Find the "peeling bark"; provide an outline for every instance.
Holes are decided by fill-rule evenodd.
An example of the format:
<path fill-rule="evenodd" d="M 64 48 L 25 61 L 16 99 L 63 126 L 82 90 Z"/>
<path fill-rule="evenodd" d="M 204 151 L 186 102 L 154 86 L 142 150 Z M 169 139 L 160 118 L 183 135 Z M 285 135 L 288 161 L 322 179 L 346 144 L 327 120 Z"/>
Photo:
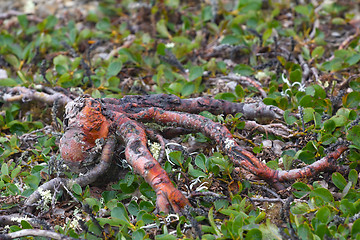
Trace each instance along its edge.
<path fill-rule="evenodd" d="M 59 183 L 69 187 L 73 182 L 84 186 L 93 182 L 98 177 L 106 172 L 110 165 L 114 147 L 115 147 L 119 138 L 125 143 L 125 154 L 128 162 L 151 186 L 157 194 L 157 208 L 161 211 L 168 212 L 171 208 L 176 212 L 181 212 L 184 207 L 190 205 L 188 201 L 180 191 L 174 187 L 166 173 L 148 150 L 147 143 L 147 134 L 152 139 L 156 139 L 164 146 L 163 138 L 136 121 L 149 122 L 153 121 L 159 124 L 175 127 L 180 130 L 199 131 L 214 140 L 236 165 L 240 166 L 266 181 L 278 190 L 285 189 L 281 182 L 307 177 L 311 177 L 322 171 L 332 170 L 330 171 L 340 170 L 335 160 L 348 148 L 344 146 L 339 147 L 336 151 L 306 167 L 287 171 L 271 169 L 264 163 L 236 143 L 232 135 L 226 127 L 209 119 L 195 114 L 204 111 L 208 111 L 214 114 L 231 114 L 242 113 L 245 118 L 265 122 L 276 119 L 282 119 L 283 110 L 273 106 L 268 106 L 260 102 L 252 103 L 235 103 L 207 98 L 182 99 L 173 95 L 159 94 L 157 95 L 135 96 L 126 96 L 121 99 L 96 99 L 80 97 L 70 102 L 70 98 L 64 98 L 62 103 L 69 102 L 66 107 L 66 115 L 64 120 L 65 132 L 60 144 L 60 148 L 63 159 L 76 172 L 88 172 L 74 181 L 57 178 L 41 186 L 43 190 L 52 188 Z M 54 101 L 60 97 L 49 92 L 42 95 L 35 91 L 26 91 L 23 87 L 17 90 L 22 97 L 27 96 L 32 99 L 44 100 L 46 102 Z M 255 125 L 269 132 L 279 129 L 284 130 L 282 126 L 274 125 Z M 36 190 L 26 202 L 28 206 L 35 202 L 40 196 Z M 99 164 L 96 157 L 102 152 Z M 9 101 L 14 100 L 9 97 Z"/>

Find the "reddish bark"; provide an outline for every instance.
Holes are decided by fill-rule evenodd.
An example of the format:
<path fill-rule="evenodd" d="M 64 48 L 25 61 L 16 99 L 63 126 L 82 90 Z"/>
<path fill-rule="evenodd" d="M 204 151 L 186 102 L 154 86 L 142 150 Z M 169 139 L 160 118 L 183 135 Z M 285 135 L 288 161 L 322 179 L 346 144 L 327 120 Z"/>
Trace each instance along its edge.
<path fill-rule="evenodd" d="M 280 190 L 284 188 L 279 182 L 294 180 L 300 178 L 315 176 L 317 173 L 328 170 L 336 171 L 339 167 L 336 161 L 345 150 L 347 150 L 347 147 L 341 146 L 334 152 L 310 165 L 299 169 L 295 169 L 287 171 L 283 170 L 274 170 L 270 168 L 264 163 L 258 159 L 251 153 L 247 151 L 238 145 L 230 132 L 226 127 L 207 118 L 197 115 L 179 112 L 164 111 L 164 110 L 157 108 L 148 108 L 133 114 L 128 114 L 131 118 L 144 121 L 153 121 L 167 125 L 174 125 L 183 127 L 188 129 L 192 129 L 201 132 L 210 138 L 215 140 L 216 142 L 235 164 L 244 168 L 271 184 L 277 189 Z"/>
<path fill-rule="evenodd" d="M 234 163 L 246 169 L 280 190 L 285 188 L 280 182 L 297 179 L 303 177 L 310 177 L 321 171 L 330 170 L 336 170 L 337 165 L 335 161 L 347 147 L 342 147 L 328 156 L 304 168 L 287 171 L 274 170 L 258 159 L 251 153 L 239 146 L 235 141 L 232 135 L 226 127 L 209 119 L 189 112 L 195 113 L 205 110 L 209 110 L 213 113 L 217 114 L 222 112 L 231 113 L 238 111 L 244 111 L 244 105 L 205 98 L 183 100 L 174 96 L 164 95 L 154 95 L 150 96 L 129 96 L 122 99 L 102 99 L 80 98 L 68 104 L 66 108 L 66 116 L 65 121 L 66 131 L 61 141 L 61 150 L 64 160 L 69 164 L 79 169 L 86 167 L 96 144 L 97 139 L 106 139 L 110 136 L 115 136 L 125 143 L 125 153 L 128 163 L 133 167 L 134 171 L 142 176 L 157 193 L 157 208 L 161 211 L 168 212 L 171 207 L 176 212 L 180 212 L 186 205 L 190 205 L 188 201 L 180 191 L 174 187 L 166 173 L 147 148 L 147 133 L 154 137 L 155 133 L 146 129 L 139 121 L 148 122 L 153 121 L 160 124 L 174 126 L 201 132 L 215 141 Z M 107 154 L 103 154 L 108 160 L 110 152 L 109 142 L 106 149 Z M 260 106 L 260 110 L 265 109 L 263 112 L 271 113 L 270 108 L 264 108 Z M 276 117 L 275 112 L 268 116 Z M 173 110 L 184 111 L 188 112 L 177 112 Z"/>
<path fill-rule="evenodd" d="M 251 153 L 245 150 L 236 143 L 227 128 L 206 118 L 194 114 L 204 111 L 208 111 L 214 114 L 231 114 L 242 113 L 245 118 L 265 122 L 282 118 L 283 111 L 277 107 L 265 105 L 261 102 L 251 103 L 235 103 L 207 98 L 182 99 L 176 96 L 163 94 L 142 96 L 126 96 L 121 99 L 102 99 L 80 98 L 70 102 L 71 99 L 60 93 L 55 92 L 50 89 L 45 89 L 48 93 L 42 93 L 21 88 L 15 89 L 20 94 L 4 100 L 12 101 L 24 99 L 36 99 L 51 103 L 56 101 L 62 104 L 67 103 L 64 124 L 66 128 L 60 144 L 61 155 L 74 172 L 87 171 L 86 177 L 79 177 L 78 183 L 82 185 L 90 183 L 93 178 L 106 171 L 109 166 L 113 148 L 117 141 L 113 137 L 120 139 L 126 144 L 126 158 L 135 171 L 141 175 L 153 188 L 157 195 L 157 206 L 160 211 L 166 212 L 172 207 L 177 213 L 189 203 L 179 190 L 174 187 L 166 173 L 148 150 L 146 133 L 152 138 L 156 138 L 164 146 L 161 136 L 155 134 L 134 120 L 147 121 L 154 121 L 158 123 L 193 131 L 200 131 L 215 141 L 235 164 L 241 166 L 269 183 L 278 189 L 283 189 L 281 182 L 304 177 L 311 177 L 322 171 L 339 169 L 335 161 L 347 148 L 342 146 L 334 152 L 307 167 L 286 171 L 269 169 L 266 164 L 260 161 Z M 101 163 L 97 164 L 95 156 L 100 154 L 102 150 Z M 107 142 L 101 151 L 103 145 L 101 139 Z"/>
<path fill-rule="evenodd" d="M 96 144 L 96 139 L 105 139 L 108 137 L 109 127 L 110 124 L 102 114 L 102 107 L 98 100 L 81 98 L 76 101 L 70 102 L 66 107 L 66 116 L 64 120 L 66 129 L 64 134 L 60 141 L 60 146 L 62 157 L 74 172 L 83 172 L 89 164 L 93 166 L 93 163 L 86 163 L 91 157 L 93 148 Z"/>
<path fill-rule="evenodd" d="M 157 195 L 157 208 L 161 211 L 168 212 L 171 207 L 175 212 L 179 212 L 183 209 L 185 205 L 190 205 L 188 201 L 179 190 L 175 188 L 165 171 L 153 157 L 147 147 L 147 142 L 146 133 L 142 126 L 127 117 L 124 113 L 111 111 L 107 111 L 104 117 L 102 107 L 99 100 L 87 98 L 80 99 L 68 105 L 66 110 L 67 116 L 65 120 L 66 124 L 66 132 L 61 140 L 60 147 L 64 161 L 75 169 L 82 169 L 88 166 L 89 155 L 92 149 L 96 144 L 97 139 L 106 138 L 114 134 L 122 139 L 126 146 L 125 151 L 126 158 L 136 173 L 140 174 L 150 185 L 155 191 Z M 110 127 L 114 131 L 109 131 Z"/>
<path fill-rule="evenodd" d="M 140 108 L 157 107 L 164 110 L 177 111 L 191 113 L 199 113 L 203 111 L 208 111 L 214 114 L 231 114 L 242 113 L 246 119 L 257 119 L 264 122 L 282 118 L 283 112 L 282 110 L 274 106 L 265 105 L 263 102 L 245 103 L 235 103 L 222 100 L 218 100 L 206 97 L 202 97 L 189 99 L 182 99 L 174 95 L 160 94 L 154 95 L 132 95 L 126 96 L 120 99 L 106 98 L 102 99 L 102 102 L 106 104 L 106 109 L 117 111 L 122 111 L 127 113 L 136 111 Z"/>

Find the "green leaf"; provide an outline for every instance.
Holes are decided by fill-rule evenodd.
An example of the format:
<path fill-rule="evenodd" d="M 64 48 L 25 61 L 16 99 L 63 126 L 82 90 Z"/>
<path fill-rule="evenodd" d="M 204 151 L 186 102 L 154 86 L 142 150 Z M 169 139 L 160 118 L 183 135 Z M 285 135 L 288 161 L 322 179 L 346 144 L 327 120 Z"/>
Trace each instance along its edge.
<path fill-rule="evenodd" d="M 23 14 L 24 15 L 20 15 L 16 18 L 18 18 L 18 21 L 20 25 L 23 29 L 26 29 L 28 25 L 27 15 Z"/>
<path fill-rule="evenodd" d="M 232 222 L 232 231 L 234 235 L 239 234 L 240 231 L 244 231 L 242 230 L 244 223 L 244 216 L 242 214 L 238 214 Z"/>
<path fill-rule="evenodd" d="M 324 49 L 322 46 L 317 46 L 312 52 L 311 54 L 312 58 L 321 58 L 323 55 L 325 50 Z"/>
<path fill-rule="evenodd" d="M 69 66 L 68 66 L 70 62 L 68 57 L 67 57 L 63 55 L 59 55 L 57 56 L 53 59 L 53 63 L 56 67 L 56 65 L 60 65 L 67 69 L 68 70 L 69 70 Z"/>
<path fill-rule="evenodd" d="M 18 188 L 15 184 L 12 183 L 8 185 L 8 189 L 12 192 L 12 194 L 16 195 L 20 194 L 20 190 Z"/>
<path fill-rule="evenodd" d="M 161 37 L 171 38 L 170 32 L 169 34 L 166 24 L 166 20 L 164 19 L 160 19 L 162 20 L 157 21 L 156 25 L 156 29 L 158 33 L 159 33 Z"/>
<path fill-rule="evenodd" d="M 248 232 L 246 235 L 245 240 L 259 240 L 263 239 L 262 236 L 262 232 L 258 229 L 254 228 L 249 231 Z"/>
<path fill-rule="evenodd" d="M 80 185 L 76 183 L 74 185 L 73 183 L 72 189 L 75 194 L 80 195 L 81 195 L 82 191 L 82 189 Z"/>
<path fill-rule="evenodd" d="M 336 172 L 332 174 L 332 180 L 335 186 L 341 190 L 343 190 L 347 184 L 347 182 L 343 176 L 341 174 L 337 172 Z"/>
<path fill-rule="evenodd" d="M 358 219 L 353 223 L 351 231 L 351 235 L 353 238 L 354 239 L 358 239 L 358 238 L 360 234 L 360 219 Z"/>
<path fill-rule="evenodd" d="M 122 62 L 120 61 L 113 61 L 109 66 L 107 70 L 107 74 L 108 78 L 109 78 L 113 76 L 115 76 L 121 71 L 122 67 Z"/>
<path fill-rule="evenodd" d="M 94 98 L 101 98 L 101 93 L 98 89 L 94 89 L 92 92 L 91 96 Z"/>
<path fill-rule="evenodd" d="M 358 179 L 358 173 L 355 169 L 351 169 L 348 176 L 349 181 L 353 182 L 352 183 L 353 188 L 357 183 Z"/>
<path fill-rule="evenodd" d="M 233 71 L 234 73 L 239 74 L 242 76 L 249 76 L 253 74 L 254 74 L 254 70 L 250 66 L 243 64 L 239 64 L 235 66 Z"/>
<path fill-rule="evenodd" d="M 131 201 L 128 206 L 127 208 L 130 214 L 136 217 L 138 216 L 139 210 L 140 212 L 139 206 L 135 201 Z"/>
<path fill-rule="evenodd" d="M 336 126 L 335 122 L 333 120 L 329 119 L 330 120 L 326 120 L 324 123 L 324 129 L 327 133 L 331 133 L 335 130 Z"/>
<path fill-rule="evenodd" d="M 357 54 L 353 54 L 347 58 L 346 57 L 345 62 L 349 64 L 351 66 L 357 64 L 360 60 L 360 55 L 358 52 Z"/>
<path fill-rule="evenodd" d="M 181 151 L 174 151 L 169 153 L 169 157 L 171 161 L 172 162 L 179 166 L 183 166 L 182 165 L 184 161 L 184 158 Z"/>
<path fill-rule="evenodd" d="M 208 219 L 210 224 L 213 228 L 216 233 L 216 235 L 221 236 L 221 232 L 220 231 L 216 225 L 214 220 L 213 211 L 214 211 L 213 207 L 211 207 L 208 214 Z"/>
<path fill-rule="evenodd" d="M 291 113 L 291 111 L 289 110 L 285 110 L 284 115 L 284 119 L 287 124 L 290 125 L 294 124 L 297 120 L 298 119 L 294 116 L 290 115 Z"/>
<path fill-rule="evenodd" d="M 314 114 L 315 110 L 311 107 L 308 107 L 303 109 L 303 114 L 304 112 L 303 118 L 305 122 L 306 123 L 313 120 L 314 118 Z"/>
<path fill-rule="evenodd" d="M 336 125 L 336 127 L 340 127 L 344 126 L 347 122 L 348 120 L 345 116 L 341 115 L 336 115 L 330 118 L 330 119 L 334 121 Z"/>
<path fill-rule="evenodd" d="M 21 225 L 23 229 L 33 229 L 32 225 L 28 222 L 25 220 L 21 220 Z"/>
<path fill-rule="evenodd" d="M 33 174 L 34 175 L 30 175 L 25 178 L 24 182 L 30 186 L 31 188 L 36 189 L 38 186 L 40 182 L 40 178 L 37 175 Z"/>
<path fill-rule="evenodd" d="M 332 24 L 337 25 L 345 25 L 346 23 L 346 21 L 344 19 L 339 17 L 336 17 L 332 19 L 331 22 Z"/>
<path fill-rule="evenodd" d="M 295 70 L 290 73 L 290 80 L 292 83 L 297 82 L 301 82 L 302 76 L 302 72 L 298 69 Z"/>
<path fill-rule="evenodd" d="M 17 81 L 11 78 L 3 78 L 5 79 L 0 79 L 0 86 L 1 86 L 13 87 L 19 84 Z"/>
<path fill-rule="evenodd" d="M 158 240 L 174 240 L 179 239 L 175 236 L 170 234 L 161 234 L 163 235 L 159 235 L 155 236 L 155 239 Z"/>
<path fill-rule="evenodd" d="M 11 178 L 14 179 L 17 177 L 21 170 L 21 166 L 19 166 L 15 168 L 11 173 Z"/>
<path fill-rule="evenodd" d="M 266 213 L 264 212 L 262 212 L 256 217 L 255 222 L 257 224 L 258 224 L 264 220 L 266 216 Z"/>
<path fill-rule="evenodd" d="M 355 108 L 359 106 L 360 106 L 360 93 L 355 91 L 346 95 L 343 99 L 344 107 L 351 108 Z"/>
<path fill-rule="evenodd" d="M 106 32 L 110 32 L 111 31 L 111 27 L 110 20 L 107 18 L 103 18 L 103 19 L 96 23 L 96 27 L 98 30 Z"/>
<path fill-rule="evenodd" d="M 9 175 L 9 171 L 8 166 L 6 163 L 3 163 L 1 169 L 1 176 Z"/>
<path fill-rule="evenodd" d="M 320 221 L 326 224 L 330 221 L 330 211 L 328 207 L 326 206 L 325 206 L 321 208 L 317 211 L 316 216 Z"/>
<path fill-rule="evenodd" d="M 273 28 L 267 28 L 263 34 L 263 41 L 266 42 L 271 36 L 273 32 Z"/>
<path fill-rule="evenodd" d="M 350 87 L 355 91 L 360 91 L 360 82 L 355 81 L 351 81 L 349 84 Z"/>
<path fill-rule="evenodd" d="M 291 212 L 294 214 L 303 214 L 307 213 L 310 209 L 309 205 L 307 203 L 299 202 L 300 203 L 296 203 L 294 207 L 293 205 L 291 208 Z"/>
<path fill-rule="evenodd" d="M 349 131 L 347 135 L 347 138 L 348 140 L 353 142 L 353 144 L 360 147 L 360 127 L 359 125 L 355 125 L 357 126 L 352 127 Z"/>
<path fill-rule="evenodd" d="M 132 239 L 135 240 L 140 240 L 145 239 L 146 233 L 143 229 L 137 229 L 136 231 L 132 233 Z"/>
<path fill-rule="evenodd" d="M 315 153 L 313 151 L 305 150 L 299 150 L 296 156 L 297 156 L 297 158 L 301 160 L 305 163 L 308 164 L 313 164 L 311 163 L 315 162 Z"/>
<path fill-rule="evenodd" d="M 294 8 L 296 12 L 308 17 L 309 17 L 311 13 L 313 10 L 313 6 L 310 4 L 306 5 L 298 5 L 294 7 L 296 8 Z"/>
<path fill-rule="evenodd" d="M 276 225 L 270 222 L 270 219 L 266 219 L 266 224 L 262 224 L 258 227 L 259 229 L 262 233 L 264 237 L 263 239 L 282 239 L 282 237 L 278 228 Z"/>
<path fill-rule="evenodd" d="M 189 80 L 192 81 L 198 78 L 203 76 L 203 72 L 204 72 L 203 68 L 199 66 L 192 66 L 189 71 Z"/>
<path fill-rule="evenodd" d="M 193 168 L 192 164 L 189 164 L 189 166 L 188 171 L 190 175 L 196 178 L 201 177 L 205 177 L 207 176 L 204 172 Z"/>
<path fill-rule="evenodd" d="M 340 203 L 340 209 L 345 216 L 348 215 L 352 215 L 358 213 L 358 211 L 357 211 L 355 206 L 354 203 L 350 202 L 349 199 L 345 199 L 347 198 L 343 199 L 342 199 Z"/>
<path fill-rule="evenodd" d="M 129 222 L 129 219 L 128 214 L 124 206 L 120 201 L 118 204 L 118 207 L 116 207 L 113 209 L 112 209 L 111 213 L 111 217 L 117 218 L 123 220 L 127 222 Z"/>
<path fill-rule="evenodd" d="M 141 203 L 140 201 L 139 207 L 140 209 L 145 211 L 146 212 L 152 212 L 154 209 L 154 207 L 152 203 L 151 202 L 143 201 Z"/>
<path fill-rule="evenodd" d="M 213 18 L 213 14 L 212 7 L 210 6 L 205 6 L 204 8 L 203 6 L 202 15 L 202 20 L 205 22 L 211 20 Z"/>
<path fill-rule="evenodd" d="M 242 40 L 238 37 L 234 35 L 229 35 L 225 36 L 221 41 L 221 44 L 239 44 L 241 41 Z"/>
<path fill-rule="evenodd" d="M 349 192 L 352 186 L 352 182 L 348 182 L 346 186 L 344 188 L 341 194 L 342 197 L 346 196 Z"/>
<path fill-rule="evenodd" d="M 314 189 L 310 194 L 310 197 L 314 197 L 317 196 L 321 198 L 326 202 L 331 203 L 334 201 L 334 198 L 328 189 L 323 188 L 319 187 L 321 188 Z"/>
<path fill-rule="evenodd" d="M 312 85 L 306 88 L 306 94 L 308 94 L 314 97 L 315 98 L 325 99 L 326 97 L 326 93 L 324 89 L 321 86 L 317 85 Z"/>
<path fill-rule="evenodd" d="M 201 153 L 202 154 L 197 155 L 195 159 L 195 165 L 201 169 L 205 172 L 207 172 L 206 163 L 206 157 L 205 155 Z"/>
<path fill-rule="evenodd" d="M 298 234 L 301 240 L 302 239 L 313 239 L 313 235 L 310 228 L 308 223 L 305 223 L 301 224 L 298 228 Z"/>
<path fill-rule="evenodd" d="M 57 24 L 58 20 L 54 15 L 50 15 L 44 20 L 45 22 L 45 29 L 49 30 L 53 28 L 55 28 L 53 27 Z"/>
<path fill-rule="evenodd" d="M 303 107 L 312 107 L 314 106 L 313 101 L 313 97 L 309 95 L 306 95 L 300 100 L 299 105 Z"/>
<path fill-rule="evenodd" d="M 159 43 L 157 46 L 157 54 L 164 56 L 166 55 L 165 48 L 166 50 L 166 47 L 164 43 Z"/>
<path fill-rule="evenodd" d="M 223 100 L 231 102 L 235 101 L 237 98 L 234 94 L 229 92 L 224 92 L 226 93 L 220 93 L 218 94 L 213 98 Z"/>
<path fill-rule="evenodd" d="M 192 82 L 188 82 L 182 87 L 181 91 L 181 95 L 184 96 L 188 96 L 192 94 L 193 92 L 194 94 L 195 88 L 195 84 Z"/>
<path fill-rule="evenodd" d="M 6 61 L 7 62 L 16 69 L 19 69 L 20 65 L 20 62 L 16 56 L 11 54 L 6 54 L 8 55 L 4 55 L 6 56 L 4 57 Z"/>
<path fill-rule="evenodd" d="M 150 199 L 155 201 L 156 199 L 156 194 L 155 192 L 148 183 L 144 182 L 140 185 L 140 189 L 139 187 L 141 193 L 146 197 Z"/>
<path fill-rule="evenodd" d="M 301 182 L 297 182 L 292 185 L 292 187 L 297 190 L 299 191 L 293 191 L 294 196 L 298 198 L 302 197 L 311 191 L 311 188 L 306 184 Z"/>
<path fill-rule="evenodd" d="M 245 94 L 245 93 L 241 85 L 237 84 L 239 85 L 236 85 L 235 89 L 235 93 L 239 99 L 240 99 L 244 98 Z"/>
<path fill-rule="evenodd" d="M 125 177 L 125 179 L 124 179 L 127 185 L 127 187 L 131 186 L 135 179 L 135 175 L 130 172 L 128 172 Z"/>

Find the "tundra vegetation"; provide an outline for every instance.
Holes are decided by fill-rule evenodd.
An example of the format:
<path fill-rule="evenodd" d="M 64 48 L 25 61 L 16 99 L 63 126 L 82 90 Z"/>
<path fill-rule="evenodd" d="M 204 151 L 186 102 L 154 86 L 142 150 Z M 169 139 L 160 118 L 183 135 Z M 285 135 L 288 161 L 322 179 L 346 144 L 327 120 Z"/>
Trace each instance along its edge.
<path fill-rule="evenodd" d="M 296 2 L 251 0 L 237 1 L 108 1 L 100 1 L 91 8 L 68 8 L 47 16 L 11 11 L 0 14 L 0 188 L 0 239 L 23 237 L 65 239 L 318 239 L 360 239 L 360 199 L 359 180 L 360 138 L 359 114 L 360 100 L 360 17 L 359 1 L 303 1 Z M 111 172 L 95 180 L 92 175 L 82 173 L 65 164 L 58 145 L 70 121 L 81 119 L 64 116 L 64 105 L 78 97 L 102 100 L 108 112 L 106 117 L 116 119 L 115 123 L 128 122 L 118 116 L 123 109 L 134 120 L 154 119 L 152 123 L 142 123 L 132 129 L 131 138 L 142 128 L 150 138 L 144 145 L 169 177 L 171 183 L 186 200 L 183 204 L 167 206 L 166 197 L 157 201 L 157 189 L 136 172 L 147 166 L 124 160 L 130 153 L 113 138 L 93 140 L 91 147 L 104 160 L 112 159 Z M 150 114 L 151 106 L 175 109 L 170 106 L 174 101 L 183 103 L 181 111 L 197 114 Z M 74 133 L 68 132 L 62 144 L 72 150 Z M 146 110 L 132 110 L 119 99 L 128 99 Z M 188 121 L 186 127 L 174 126 L 179 116 Z M 172 94 L 169 98 L 147 98 L 148 94 Z M 204 119 L 204 130 L 194 127 L 195 119 Z M 238 158 L 246 153 L 247 157 L 257 161 L 245 163 Z M 227 101 L 219 111 L 211 108 L 223 100 Z M 241 111 L 231 113 L 229 106 L 241 106 Z M 186 101 L 204 96 L 195 104 Z M 124 129 L 114 129 L 119 135 L 125 134 Z M 229 134 L 220 129 L 227 127 Z"/>

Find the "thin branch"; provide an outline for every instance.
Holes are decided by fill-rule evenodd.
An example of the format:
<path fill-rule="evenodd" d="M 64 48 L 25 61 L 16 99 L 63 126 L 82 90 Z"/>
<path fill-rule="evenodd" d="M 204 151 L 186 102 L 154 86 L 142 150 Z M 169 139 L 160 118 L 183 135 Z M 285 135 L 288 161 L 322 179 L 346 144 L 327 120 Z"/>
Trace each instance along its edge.
<path fill-rule="evenodd" d="M 267 96 L 266 92 L 264 90 L 261 86 L 260 83 L 253 79 L 249 77 L 238 75 L 234 73 L 230 73 L 230 74 L 226 76 L 222 76 L 215 78 L 210 78 L 210 80 L 216 80 L 220 78 L 238 82 L 240 84 L 249 86 L 250 85 L 255 87 L 260 93 L 263 98 L 266 98 Z"/>
<path fill-rule="evenodd" d="M 59 103 L 60 104 L 65 105 L 72 100 L 71 98 L 62 93 L 56 92 L 51 93 L 53 94 L 48 94 L 43 92 L 39 92 L 35 90 L 23 87 L 16 87 L 9 89 L 8 93 L 4 94 L 3 96 L 3 100 L 9 102 L 20 101 L 25 102 L 34 100 L 47 103 L 48 104 L 53 104 L 57 99 Z"/>
<path fill-rule="evenodd" d="M 48 230 L 32 229 L 24 229 L 22 230 L 5 234 L 0 234 L 0 239 L 5 240 L 15 239 L 18 238 L 31 236 L 38 237 L 45 237 L 58 240 L 74 240 L 75 238 L 65 236 L 65 235 L 60 234 L 53 231 Z"/>

